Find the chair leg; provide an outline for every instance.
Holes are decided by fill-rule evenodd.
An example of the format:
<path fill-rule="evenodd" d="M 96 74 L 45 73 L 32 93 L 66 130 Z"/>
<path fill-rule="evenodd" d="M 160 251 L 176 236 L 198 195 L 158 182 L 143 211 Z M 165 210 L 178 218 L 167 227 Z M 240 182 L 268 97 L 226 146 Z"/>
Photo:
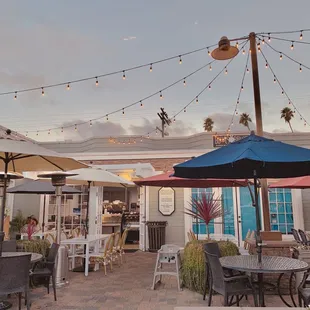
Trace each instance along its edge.
<path fill-rule="evenodd" d="M 106 263 L 104 263 L 104 271 L 105 277 L 107 274 L 107 270 Z"/>
<path fill-rule="evenodd" d="M 208 278 L 206 275 L 205 284 L 204 282 L 204 287 L 203 300 L 207 299 L 206 298 L 207 291 L 208 285 Z"/>
<path fill-rule="evenodd" d="M 254 303 L 255 307 L 258 307 L 258 302 L 257 295 L 255 291 L 253 291 L 253 295 Z"/>
<path fill-rule="evenodd" d="M 240 298 L 239 300 L 239 295 L 236 295 L 236 304 L 238 308 L 239 306 L 240 302 L 239 304 Z"/>
<path fill-rule="evenodd" d="M 302 300 L 301 295 L 298 291 L 298 297 L 299 307 L 302 307 Z"/>
<path fill-rule="evenodd" d="M 30 310 L 30 302 L 29 295 L 29 291 L 26 291 L 25 294 L 25 301 L 27 309 L 28 310 Z"/>
<path fill-rule="evenodd" d="M 226 293 L 225 292 L 224 299 L 224 306 L 229 306 L 228 294 Z"/>
<path fill-rule="evenodd" d="M 54 296 L 54 300 L 57 301 L 56 292 L 56 287 L 55 276 L 53 273 L 52 277 L 52 281 Z"/>
<path fill-rule="evenodd" d="M 46 280 L 46 284 L 48 295 L 49 293 L 49 277 L 47 277 Z"/>
<path fill-rule="evenodd" d="M 213 291 L 211 287 L 209 287 L 208 301 L 208 305 L 210 308 L 212 301 Z"/>
<path fill-rule="evenodd" d="M 18 309 L 21 310 L 21 301 L 22 293 L 20 293 L 22 292 L 18 293 Z"/>

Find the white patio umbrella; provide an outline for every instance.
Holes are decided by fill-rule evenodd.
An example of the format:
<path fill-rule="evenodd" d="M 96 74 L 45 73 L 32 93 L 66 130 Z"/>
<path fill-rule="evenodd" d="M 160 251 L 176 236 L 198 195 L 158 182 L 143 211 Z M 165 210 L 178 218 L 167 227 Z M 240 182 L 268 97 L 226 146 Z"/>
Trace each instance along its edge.
<path fill-rule="evenodd" d="M 8 129 L 5 136 L 3 134 L 0 139 L 0 170 L 4 171 L 3 194 L 0 216 L 0 235 L 3 234 L 3 227 L 5 204 L 6 200 L 7 176 L 8 171 L 16 172 L 31 171 L 43 171 L 60 170 L 64 171 L 73 169 L 77 169 L 86 167 L 88 166 L 71 158 L 66 157 L 53 151 L 46 149 L 31 141 L 19 135 L 13 133 Z"/>

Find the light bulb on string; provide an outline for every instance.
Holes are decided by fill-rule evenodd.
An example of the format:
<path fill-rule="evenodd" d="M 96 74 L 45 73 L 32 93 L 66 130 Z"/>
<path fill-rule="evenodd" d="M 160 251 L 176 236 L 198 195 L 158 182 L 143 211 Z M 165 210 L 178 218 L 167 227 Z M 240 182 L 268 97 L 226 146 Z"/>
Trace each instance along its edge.
<path fill-rule="evenodd" d="M 248 67 L 246 69 L 247 74 L 248 73 L 250 72 L 250 71 Z"/>
<path fill-rule="evenodd" d="M 299 70 L 301 73 L 302 71 L 302 65 L 300 63 Z"/>
<path fill-rule="evenodd" d="M 210 83 L 208 87 L 210 91 L 211 88 L 211 84 Z"/>
<path fill-rule="evenodd" d="M 51 131 L 50 133 L 50 128 L 48 131 L 48 135 L 50 135 Z"/>
<path fill-rule="evenodd" d="M 265 67 L 267 70 L 268 66 L 268 63 L 266 62 Z"/>
<path fill-rule="evenodd" d="M 241 91 L 245 90 L 244 89 L 243 84 L 241 87 Z"/>
<path fill-rule="evenodd" d="M 246 51 L 245 53 L 245 49 L 243 49 L 242 54 L 245 55 Z"/>
<path fill-rule="evenodd" d="M 269 34 L 268 32 L 268 42 L 271 42 L 270 32 Z"/>
<path fill-rule="evenodd" d="M 301 30 L 300 35 L 299 39 L 300 38 L 301 41 L 303 38 L 303 34 Z"/>
<path fill-rule="evenodd" d="M 280 60 L 282 60 L 283 56 L 282 57 L 282 53 L 280 53 Z"/>
<path fill-rule="evenodd" d="M 209 48 L 207 48 L 208 54 L 210 57 L 211 55 Z"/>
<path fill-rule="evenodd" d="M 291 105 L 291 101 L 289 100 L 288 104 Z"/>
<path fill-rule="evenodd" d="M 147 136 L 148 140 L 150 138 L 150 134 L 148 132 Z"/>
<path fill-rule="evenodd" d="M 239 102 L 239 98 L 237 101 L 237 105 L 238 105 L 240 101 Z"/>
<path fill-rule="evenodd" d="M 307 125 L 305 121 L 304 124 L 305 127 Z"/>
<path fill-rule="evenodd" d="M 276 78 L 275 76 L 273 82 L 276 83 Z"/>
<path fill-rule="evenodd" d="M 143 137 L 141 135 L 140 142 L 143 142 Z"/>
<path fill-rule="evenodd" d="M 303 120 L 302 116 L 301 118 L 300 116 L 300 120 Z"/>
<path fill-rule="evenodd" d="M 96 77 L 95 85 L 98 86 L 99 84 L 98 78 Z"/>
<path fill-rule="evenodd" d="M 186 112 L 186 108 L 184 108 L 184 112 Z"/>
<path fill-rule="evenodd" d="M 67 86 L 67 90 L 70 90 L 70 83 L 68 83 Z"/>
<path fill-rule="evenodd" d="M 238 111 L 236 109 L 236 115 L 238 115 Z"/>
<path fill-rule="evenodd" d="M 158 134 L 158 130 L 156 128 L 155 134 L 157 135 Z"/>
<path fill-rule="evenodd" d="M 262 41 L 263 46 L 265 44 L 265 40 L 263 36 Z"/>
<path fill-rule="evenodd" d="M 106 119 L 108 122 L 109 118 L 109 115 L 106 115 Z"/>
<path fill-rule="evenodd" d="M 226 67 L 225 68 L 225 75 L 229 74 L 228 73 L 228 71 Z"/>
<path fill-rule="evenodd" d="M 160 99 L 163 99 L 163 96 L 161 90 L 160 93 Z"/>
<path fill-rule="evenodd" d="M 153 69 L 152 68 L 152 64 L 150 64 L 149 72 L 150 71 L 151 73 Z"/>
<path fill-rule="evenodd" d="M 183 85 L 186 86 L 186 80 L 184 78 Z"/>
<path fill-rule="evenodd" d="M 291 48 L 292 51 L 294 48 L 294 43 L 293 40 L 290 48 Z"/>
<path fill-rule="evenodd" d="M 210 63 L 209 67 L 209 71 L 212 71 L 212 67 Z"/>
<path fill-rule="evenodd" d="M 26 132 L 26 137 L 28 137 L 28 132 Z"/>
<path fill-rule="evenodd" d="M 77 125 L 75 123 L 75 128 L 74 128 L 76 132 L 77 130 Z"/>
<path fill-rule="evenodd" d="M 36 134 L 38 137 L 39 133 L 38 130 Z"/>
<path fill-rule="evenodd" d="M 196 98 L 196 103 L 198 103 L 198 95 Z"/>
<path fill-rule="evenodd" d="M 62 126 L 61 128 L 61 133 L 65 132 L 64 131 L 64 128 Z"/>
<path fill-rule="evenodd" d="M 122 113 L 124 116 L 125 112 L 124 107 L 122 110 Z"/>
<path fill-rule="evenodd" d="M 284 95 L 284 91 L 283 88 L 281 94 Z"/>
<path fill-rule="evenodd" d="M 15 92 L 14 99 L 15 100 L 17 100 L 17 92 Z"/>
<path fill-rule="evenodd" d="M 41 89 L 41 95 L 44 96 L 45 94 L 43 86 Z"/>
<path fill-rule="evenodd" d="M 235 45 L 236 49 L 237 48 L 239 47 L 238 40 Z"/>
<path fill-rule="evenodd" d="M 257 45 L 258 50 L 259 52 L 261 47 L 260 46 L 260 42 L 258 42 Z"/>
<path fill-rule="evenodd" d="M 123 71 L 123 77 L 122 77 L 124 81 L 126 78 L 125 71 Z"/>
<path fill-rule="evenodd" d="M 143 107 L 143 104 L 141 100 L 140 101 L 140 107 Z"/>
<path fill-rule="evenodd" d="M 91 119 L 89 123 L 90 127 L 92 127 L 93 123 L 92 125 L 92 121 Z"/>
<path fill-rule="evenodd" d="M 180 54 L 179 57 L 179 64 L 182 64 L 182 59 Z"/>

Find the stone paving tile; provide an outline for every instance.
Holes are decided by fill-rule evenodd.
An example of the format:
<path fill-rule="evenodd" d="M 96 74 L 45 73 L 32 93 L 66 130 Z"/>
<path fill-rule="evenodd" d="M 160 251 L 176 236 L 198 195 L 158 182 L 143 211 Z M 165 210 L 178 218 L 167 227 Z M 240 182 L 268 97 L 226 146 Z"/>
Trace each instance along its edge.
<path fill-rule="evenodd" d="M 172 310 L 177 306 L 207 306 L 206 301 L 203 301 L 201 295 L 186 289 L 178 292 L 175 278 L 170 276 L 163 277 L 162 282 L 155 290 L 151 290 L 156 254 L 152 253 L 137 252 L 127 254 L 125 263 L 120 267 L 117 266 L 105 276 L 102 270 L 95 272 L 91 272 L 87 278 L 81 273 L 69 273 L 69 281 L 68 285 L 57 289 L 57 302 L 54 301 L 52 292 L 48 295 L 45 288 L 37 288 L 31 292 L 32 309 L 37 310 L 41 309 L 86 310 Z M 267 295 L 266 300 L 267 306 L 279 307 L 284 305 L 277 296 Z M 223 300 L 221 296 L 213 296 L 212 306 L 223 306 Z M 241 302 L 241 306 L 254 306 L 253 300 L 250 297 L 248 301 L 244 300 Z M 17 309 L 16 297 L 11 297 L 10 301 L 14 304 L 12 309 Z"/>

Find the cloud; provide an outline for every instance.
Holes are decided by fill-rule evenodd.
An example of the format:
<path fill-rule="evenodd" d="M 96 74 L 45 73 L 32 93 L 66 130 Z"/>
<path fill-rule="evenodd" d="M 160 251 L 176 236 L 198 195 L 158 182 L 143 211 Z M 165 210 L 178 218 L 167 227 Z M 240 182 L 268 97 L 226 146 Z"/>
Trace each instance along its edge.
<path fill-rule="evenodd" d="M 124 37 L 123 40 L 125 41 L 134 40 L 137 38 L 134 36 L 127 36 L 129 37 Z"/>
<path fill-rule="evenodd" d="M 63 133 L 64 140 L 83 140 L 88 139 L 92 137 L 113 136 L 118 136 L 126 134 L 126 129 L 120 124 L 111 122 L 93 122 L 91 127 L 88 123 L 78 126 L 76 131 L 71 128 L 67 130 L 65 128 Z M 80 120 L 75 120 L 77 121 L 64 123 L 60 126 L 64 127 L 71 125 L 78 124 L 84 121 Z"/>
<path fill-rule="evenodd" d="M 227 130 L 229 125 L 230 125 L 232 119 L 232 115 L 227 113 L 215 113 L 208 116 L 214 121 L 214 131 L 222 132 Z M 244 126 L 240 124 L 239 123 L 239 115 L 238 115 L 234 117 L 233 127 L 232 125 L 231 130 L 233 132 L 248 132 L 248 129 Z M 252 123 L 249 124 L 250 129 L 254 129 L 256 124 L 252 122 Z M 251 116 L 252 120 L 253 122 L 253 119 Z"/>
<path fill-rule="evenodd" d="M 169 136 L 178 136 L 189 135 L 197 133 L 197 129 L 190 123 L 185 123 L 184 121 L 180 120 L 176 120 L 175 122 L 171 123 L 171 125 L 166 128 L 166 130 L 169 134 Z M 144 135 L 152 131 L 157 127 L 161 128 L 161 126 L 160 121 L 156 120 L 153 120 L 143 119 L 143 123 L 140 125 L 130 125 L 129 128 L 130 133 L 134 135 Z"/>

